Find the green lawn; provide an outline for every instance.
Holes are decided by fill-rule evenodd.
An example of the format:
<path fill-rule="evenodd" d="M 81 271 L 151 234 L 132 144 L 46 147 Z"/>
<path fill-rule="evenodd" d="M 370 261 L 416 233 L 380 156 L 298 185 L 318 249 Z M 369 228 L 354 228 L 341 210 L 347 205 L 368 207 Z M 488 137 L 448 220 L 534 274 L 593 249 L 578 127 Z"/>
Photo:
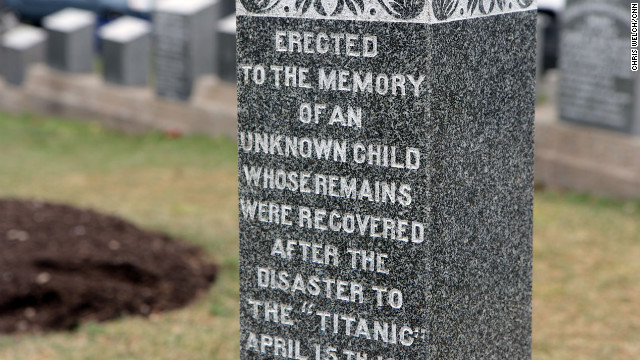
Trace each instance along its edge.
<path fill-rule="evenodd" d="M 24 116 L 18 118 L 0 114 L 0 196 L 37 198 L 89 207 L 122 216 L 144 227 L 164 231 L 204 247 L 215 261 L 222 265 L 221 275 L 208 294 L 188 308 L 154 316 L 149 319 L 129 318 L 102 324 L 86 324 L 76 332 L 33 336 L 0 337 L 0 359 L 60 360 L 87 359 L 206 359 L 225 360 L 238 359 L 238 280 L 236 192 L 236 146 L 231 140 L 196 137 L 173 139 L 163 135 L 127 136 L 111 132 L 94 125 Z M 634 359 L 640 352 L 640 202 L 618 202 L 578 195 L 538 191 L 535 204 L 534 275 L 534 359 Z"/>

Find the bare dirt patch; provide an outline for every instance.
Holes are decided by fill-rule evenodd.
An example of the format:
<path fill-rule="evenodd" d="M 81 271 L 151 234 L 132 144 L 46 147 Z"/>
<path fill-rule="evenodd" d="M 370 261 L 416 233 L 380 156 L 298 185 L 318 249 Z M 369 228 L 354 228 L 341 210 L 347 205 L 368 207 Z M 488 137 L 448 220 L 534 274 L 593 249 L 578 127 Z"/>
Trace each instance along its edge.
<path fill-rule="evenodd" d="M 0 333 L 31 332 L 73 329 L 83 322 L 109 320 L 125 315 L 148 315 L 154 313 L 183 307 L 208 288 L 215 278 L 217 268 L 208 261 L 201 250 L 160 233 L 145 231 L 119 218 L 84 209 L 35 201 L 7 200 L 0 199 Z"/>

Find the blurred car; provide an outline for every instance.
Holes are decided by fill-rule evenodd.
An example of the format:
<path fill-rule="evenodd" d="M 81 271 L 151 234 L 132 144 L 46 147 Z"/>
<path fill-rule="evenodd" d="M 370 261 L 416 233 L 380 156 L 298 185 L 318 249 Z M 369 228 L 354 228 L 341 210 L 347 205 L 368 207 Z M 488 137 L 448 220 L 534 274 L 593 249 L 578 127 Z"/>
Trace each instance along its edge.
<path fill-rule="evenodd" d="M 561 26 L 561 19 L 565 6 L 565 0 L 538 0 L 538 25 L 541 29 L 544 43 L 544 57 L 542 61 L 542 72 L 557 67 L 559 52 L 559 46 Z"/>
<path fill-rule="evenodd" d="M 148 19 L 155 0 L 0 0 L 4 2 L 5 8 L 13 12 L 23 21 L 35 24 L 39 24 L 44 17 L 58 11 L 69 7 L 87 10 L 95 12 L 97 15 L 99 23 L 104 23 L 115 17 L 122 15 L 129 15 Z"/>

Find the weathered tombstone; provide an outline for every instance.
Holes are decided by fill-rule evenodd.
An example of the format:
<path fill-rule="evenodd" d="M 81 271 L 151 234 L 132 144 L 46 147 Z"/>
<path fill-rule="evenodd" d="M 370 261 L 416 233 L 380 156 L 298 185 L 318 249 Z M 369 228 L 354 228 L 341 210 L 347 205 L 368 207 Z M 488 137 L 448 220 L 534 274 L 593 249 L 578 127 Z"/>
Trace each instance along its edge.
<path fill-rule="evenodd" d="M 137 86 L 142 86 L 147 84 L 148 80 L 150 53 L 150 40 L 151 29 L 148 23 L 143 20 L 131 17 L 121 17 L 100 29 L 99 33 L 102 41 L 103 65 L 103 74 L 106 81 L 120 85 Z"/>
<path fill-rule="evenodd" d="M 89 11 L 71 8 L 67 8 L 44 18 L 43 25 L 47 32 L 49 37 L 47 44 L 47 64 L 57 70 L 75 73 L 83 73 L 92 72 L 93 68 L 94 52 L 94 33 L 96 20 L 94 13 Z"/>
<path fill-rule="evenodd" d="M 236 82 L 236 21 L 235 14 L 232 14 L 221 20 L 218 25 L 218 51 L 219 61 L 218 74 L 221 79 L 231 82 Z"/>
<path fill-rule="evenodd" d="M 217 31 L 216 25 L 218 16 L 218 0 L 195 0 L 191 1 L 177 0 L 163 0 L 158 2 L 153 15 L 153 19 L 155 31 L 156 89 L 158 95 L 170 98 L 185 100 L 190 97 L 194 83 L 200 75 L 209 73 L 213 74 L 217 68 L 217 59 L 214 48 Z"/>
<path fill-rule="evenodd" d="M 531 359 L 533 128 L 535 87 L 536 9 L 533 0 L 491 1 L 415 1 L 411 2 L 342 0 L 263 1 L 243 0 L 237 4 L 238 71 L 241 347 L 241 359 L 353 360 L 460 359 Z"/>
<path fill-rule="evenodd" d="M 1 73 L 7 82 L 16 85 L 21 85 L 25 78 L 29 65 L 35 62 L 43 62 L 45 57 L 45 47 L 47 36 L 46 32 L 38 28 L 26 25 L 22 25 L 8 31 L 2 35 L 0 43 L 0 67 Z"/>
<path fill-rule="evenodd" d="M 640 135 L 639 78 L 638 73 L 631 70 L 632 63 L 631 23 L 630 1 L 624 0 L 568 0 L 566 10 L 563 16 L 563 27 L 561 41 L 561 66 L 560 111 L 562 119 L 571 122 L 596 126 L 615 130 L 631 134 Z"/>

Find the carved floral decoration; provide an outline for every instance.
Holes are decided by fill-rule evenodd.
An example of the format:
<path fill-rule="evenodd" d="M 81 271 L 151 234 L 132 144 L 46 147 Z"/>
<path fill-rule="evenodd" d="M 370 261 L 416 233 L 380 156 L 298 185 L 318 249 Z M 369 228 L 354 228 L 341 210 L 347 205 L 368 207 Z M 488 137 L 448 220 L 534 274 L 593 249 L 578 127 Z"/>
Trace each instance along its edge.
<path fill-rule="evenodd" d="M 425 0 L 378 0 L 387 13 L 397 18 L 406 20 L 415 18 L 424 10 Z"/>
<path fill-rule="evenodd" d="M 274 8 L 279 4 L 280 0 L 240 0 L 241 3 L 246 10 L 251 13 L 258 13 L 256 14 L 266 13 Z"/>
<path fill-rule="evenodd" d="M 452 18 L 458 13 L 462 16 L 487 15 L 494 14 L 511 10 L 515 6 L 525 9 L 532 5 L 534 0 L 401 0 L 295 0 L 295 10 L 297 14 L 304 15 L 313 12 L 320 16 L 330 17 L 344 15 L 362 16 L 365 12 L 365 1 L 376 1 L 382 9 L 392 17 L 403 20 L 409 20 L 414 19 L 423 13 L 426 4 L 430 3 L 433 14 L 438 21 L 445 21 Z M 245 9 L 250 13 L 263 14 L 267 13 L 280 4 L 281 0 L 240 0 Z"/>
<path fill-rule="evenodd" d="M 345 6 L 352 14 L 357 15 L 361 14 L 364 10 L 364 0 L 338 0 L 337 3 L 332 11 L 331 10 L 327 11 L 328 6 L 326 6 L 324 0 L 296 0 L 296 8 L 301 14 L 305 14 L 309 9 L 312 3 L 315 10 L 318 14 L 325 16 L 333 16 L 342 14 L 345 10 Z"/>

